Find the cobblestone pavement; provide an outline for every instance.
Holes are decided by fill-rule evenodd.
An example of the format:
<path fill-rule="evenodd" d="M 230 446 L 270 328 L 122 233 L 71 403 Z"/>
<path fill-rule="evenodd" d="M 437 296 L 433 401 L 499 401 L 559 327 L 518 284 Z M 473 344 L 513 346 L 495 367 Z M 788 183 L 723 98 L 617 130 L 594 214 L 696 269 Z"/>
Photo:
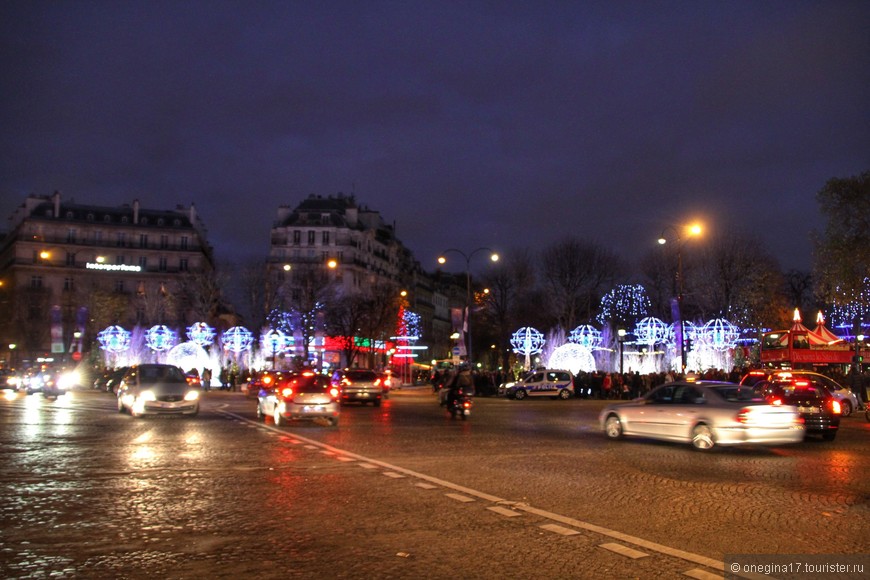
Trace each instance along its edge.
<path fill-rule="evenodd" d="M 200 578 L 204 577 L 289 578 L 501 578 L 722 577 L 721 562 L 727 553 L 868 553 L 869 426 L 860 415 L 846 419 L 836 442 L 811 441 L 777 449 L 729 449 L 706 455 L 684 446 L 637 441 L 610 442 L 597 432 L 598 401 L 514 401 L 479 398 L 469 422 L 450 421 L 426 389 L 398 390 L 380 407 L 346 406 L 339 429 L 308 423 L 279 428 L 254 421 L 254 403 L 237 393 L 208 393 L 200 417 L 134 419 L 116 412 L 110 395 L 81 391 L 53 402 L 34 396 L 0 401 L 0 571 L 5 578 Z"/>

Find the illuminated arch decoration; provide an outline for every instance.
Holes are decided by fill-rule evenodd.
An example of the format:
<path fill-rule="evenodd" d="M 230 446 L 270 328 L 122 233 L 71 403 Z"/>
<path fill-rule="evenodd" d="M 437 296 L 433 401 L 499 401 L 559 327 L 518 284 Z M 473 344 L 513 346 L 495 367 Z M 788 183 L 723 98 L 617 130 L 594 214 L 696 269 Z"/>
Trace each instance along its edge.
<path fill-rule="evenodd" d="M 131 345 L 131 333 L 120 326 L 111 326 L 98 333 L 97 337 L 102 349 L 112 353 L 119 353 L 128 350 Z"/>
<path fill-rule="evenodd" d="M 697 343 L 699 340 L 699 328 L 695 323 L 688 321 L 683 321 L 683 328 L 685 339 Z M 677 322 L 668 326 L 666 342 L 672 346 L 676 346 L 676 330 Z"/>
<path fill-rule="evenodd" d="M 639 343 L 652 345 L 653 344 L 664 342 L 668 336 L 668 326 L 660 319 L 653 317 L 647 317 L 638 322 L 635 327 L 634 333 Z"/>
<path fill-rule="evenodd" d="M 516 331 L 512 336 L 510 341 L 516 353 L 528 356 L 533 354 L 537 354 L 541 352 L 546 341 L 542 333 L 533 327 L 523 327 Z"/>
<path fill-rule="evenodd" d="M 175 333 L 165 325 L 154 325 L 145 334 L 146 345 L 153 350 L 158 352 L 170 349 L 174 345 L 176 338 Z"/>
<path fill-rule="evenodd" d="M 713 349 L 718 350 L 727 350 L 733 348 L 737 343 L 740 336 L 740 329 L 729 321 L 724 319 L 715 319 L 706 323 L 702 328 L 698 330 L 698 337 L 699 341 Z"/>
<path fill-rule="evenodd" d="M 261 336 L 260 344 L 262 349 L 270 354 L 275 355 L 284 352 L 288 347 L 292 345 L 293 341 L 291 337 L 289 337 L 279 330 L 270 329 Z"/>
<path fill-rule="evenodd" d="M 221 338 L 221 342 L 224 349 L 229 350 L 237 354 L 250 349 L 253 342 L 253 335 L 249 330 L 241 326 L 237 326 L 229 329 L 222 334 Z"/>
<path fill-rule="evenodd" d="M 565 369 L 576 375 L 581 371 L 588 372 L 594 372 L 596 369 L 595 360 L 589 348 L 579 344 L 567 343 L 554 350 L 547 364 L 547 368 L 558 369 Z"/>
<path fill-rule="evenodd" d="M 210 345 L 214 342 L 215 333 L 214 329 L 204 322 L 197 322 L 187 328 L 187 336 L 190 341 L 201 347 L 205 347 Z"/>
<path fill-rule="evenodd" d="M 602 339 L 602 332 L 590 325 L 582 325 L 577 327 L 569 333 L 568 340 L 572 343 L 582 346 L 589 350 L 595 349 L 600 346 Z"/>

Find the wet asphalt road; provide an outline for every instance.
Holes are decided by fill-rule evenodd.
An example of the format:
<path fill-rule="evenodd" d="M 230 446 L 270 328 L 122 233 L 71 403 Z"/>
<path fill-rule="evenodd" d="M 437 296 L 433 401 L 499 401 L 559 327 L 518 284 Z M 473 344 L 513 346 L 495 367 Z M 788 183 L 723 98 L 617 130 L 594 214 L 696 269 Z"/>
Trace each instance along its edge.
<path fill-rule="evenodd" d="M 479 397 L 469 422 L 449 420 L 428 389 L 408 388 L 394 392 L 381 407 L 344 406 L 340 428 L 308 423 L 279 428 L 255 421 L 254 402 L 237 393 L 207 393 L 200 416 L 136 419 L 117 413 L 112 395 L 82 390 L 53 402 L 36 395 L 0 400 L 0 570 L 4 578 L 192 578 L 215 577 L 276 578 L 493 578 L 722 577 L 722 561 L 728 553 L 857 554 L 870 553 L 870 424 L 860 415 L 844 419 L 836 442 L 812 440 L 793 446 L 696 452 L 687 446 L 641 441 L 607 441 L 597 429 L 601 401 L 516 401 Z"/>

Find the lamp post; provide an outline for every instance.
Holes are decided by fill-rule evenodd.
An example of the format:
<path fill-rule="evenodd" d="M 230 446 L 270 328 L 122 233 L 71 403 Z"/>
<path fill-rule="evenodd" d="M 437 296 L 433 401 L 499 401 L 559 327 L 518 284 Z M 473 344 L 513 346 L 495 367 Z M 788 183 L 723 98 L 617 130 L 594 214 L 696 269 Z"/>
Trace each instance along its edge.
<path fill-rule="evenodd" d="M 679 343 L 681 367 L 681 373 L 685 375 L 687 363 L 687 354 L 685 346 L 685 331 L 683 311 L 683 279 L 682 256 L 682 249 L 684 241 L 684 236 L 689 237 L 694 237 L 701 234 L 702 228 L 700 224 L 694 224 L 680 227 L 674 226 L 667 226 L 662 232 L 658 240 L 659 245 L 663 245 L 669 242 L 666 233 L 670 231 L 673 235 L 672 241 L 676 244 L 677 252 L 677 270 L 676 275 L 677 297 L 677 312 L 680 330 L 679 337 Z"/>
<path fill-rule="evenodd" d="M 620 375 L 624 375 L 624 344 L 627 331 L 621 327 L 617 332 L 618 338 L 620 358 L 620 364 L 619 369 Z"/>
<path fill-rule="evenodd" d="M 470 324 L 471 288 L 471 281 L 470 266 L 471 260 L 477 253 L 485 251 L 490 252 L 490 260 L 496 263 L 499 259 L 499 255 L 491 249 L 487 247 L 480 247 L 467 254 L 459 249 L 451 248 L 444 251 L 438 259 L 439 264 L 444 264 L 448 261 L 445 256 L 449 253 L 457 253 L 465 259 L 466 291 L 466 302 L 463 317 L 463 333 L 465 336 L 467 361 L 472 366 L 472 344 Z"/>

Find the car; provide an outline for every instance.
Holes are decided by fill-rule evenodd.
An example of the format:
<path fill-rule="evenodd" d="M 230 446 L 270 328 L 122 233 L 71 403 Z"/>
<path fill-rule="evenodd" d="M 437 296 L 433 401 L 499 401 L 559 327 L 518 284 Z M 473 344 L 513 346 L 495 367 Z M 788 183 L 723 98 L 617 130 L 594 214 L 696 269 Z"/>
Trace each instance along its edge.
<path fill-rule="evenodd" d="M 781 382 L 791 380 L 806 380 L 813 384 L 823 386 L 841 403 L 841 417 L 847 417 L 860 408 L 860 403 L 856 394 L 848 387 L 844 387 L 830 377 L 817 372 L 806 370 L 785 370 L 763 371 L 751 371 L 741 379 L 741 384 L 752 385 L 760 381 Z"/>
<path fill-rule="evenodd" d="M 789 377 L 770 381 L 763 381 L 755 385 L 753 389 L 772 403 L 795 406 L 802 417 L 807 435 L 816 434 L 821 435 L 824 440 L 829 441 L 834 440 L 838 431 L 842 409 L 841 403 L 824 386 L 805 379 Z"/>
<path fill-rule="evenodd" d="M 573 374 L 565 370 L 551 370 L 545 369 L 534 371 L 519 381 L 506 383 L 503 389 L 503 394 L 509 398 L 519 400 L 529 397 L 547 397 L 564 400 L 574 396 Z"/>
<path fill-rule="evenodd" d="M 379 373 L 370 369 L 351 369 L 341 372 L 333 381 L 333 385 L 340 389 L 341 402 L 346 403 L 355 401 L 364 404 L 370 402 L 377 407 L 381 405 L 381 401 L 384 396 L 386 379 Z"/>
<path fill-rule="evenodd" d="M 754 389 L 732 383 L 712 381 L 678 381 L 656 387 L 644 396 L 628 402 L 611 404 L 605 407 L 599 415 L 599 423 L 605 435 L 611 439 L 634 436 L 673 442 L 691 443 L 696 449 L 708 450 L 718 446 L 753 444 L 775 445 L 795 443 L 803 440 L 805 432 L 803 422 L 797 408 L 787 404 L 774 405 L 756 393 Z"/>
<path fill-rule="evenodd" d="M 125 366 L 114 369 L 109 369 L 104 372 L 93 381 L 93 387 L 98 390 L 102 390 L 111 393 L 116 394 L 118 384 L 130 367 Z"/>
<path fill-rule="evenodd" d="M 290 374 L 279 370 L 270 369 L 253 372 L 248 381 L 244 382 L 240 385 L 240 390 L 244 393 L 247 398 L 258 398 L 260 391 L 264 389 L 270 389 L 274 387 L 275 383 L 284 379 Z"/>
<path fill-rule="evenodd" d="M 257 408 L 257 417 L 262 420 L 271 417 L 277 427 L 288 420 L 324 420 L 333 426 L 338 426 L 340 415 L 340 389 L 333 384 L 329 377 L 308 371 L 284 376 L 259 392 Z"/>
<path fill-rule="evenodd" d="M 119 412 L 126 412 L 135 417 L 150 415 L 166 414 L 196 416 L 200 409 L 200 389 L 190 385 L 183 371 L 177 366 L 166 364 L 143 364 L 130 367 L 119 382 L 117 390 L 117 406 Z"/>

